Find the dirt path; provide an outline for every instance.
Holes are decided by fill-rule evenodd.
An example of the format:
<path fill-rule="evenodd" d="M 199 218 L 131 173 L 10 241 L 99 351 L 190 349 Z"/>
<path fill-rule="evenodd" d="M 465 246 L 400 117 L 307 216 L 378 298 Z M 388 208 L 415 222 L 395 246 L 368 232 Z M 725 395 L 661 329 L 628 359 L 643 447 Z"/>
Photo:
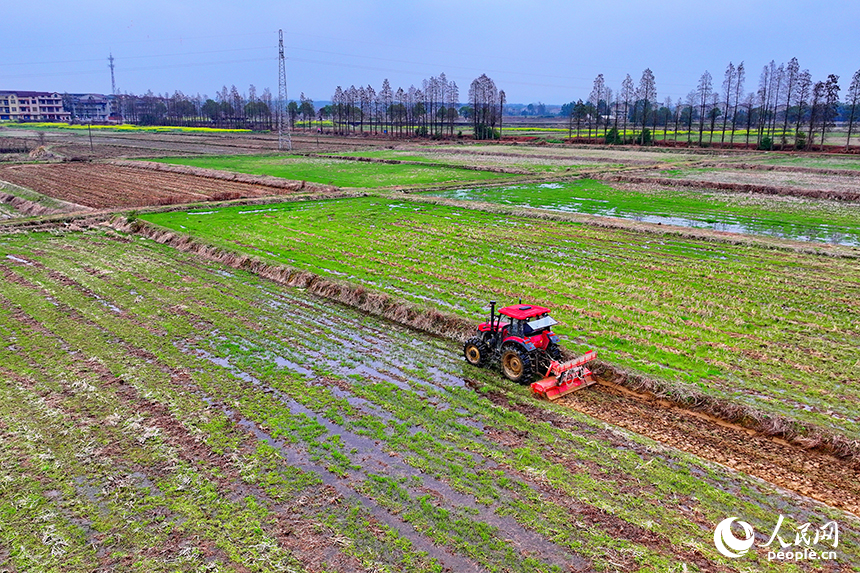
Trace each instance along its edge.
<path fill-rule="evenodd" d="M 604 421 L 624 428 L 702 458 L 751 475 L 783 488 L 860 516 L 860 467 L 829 455 L 810 450 L 805 450 L 778 439 L 771 438 L 709 416 L 683 409 L 649 395 L 636 393 L 617 385 L 602 381 L 585 392 L 574 393 L 559 400 L 561 404 Z"/>

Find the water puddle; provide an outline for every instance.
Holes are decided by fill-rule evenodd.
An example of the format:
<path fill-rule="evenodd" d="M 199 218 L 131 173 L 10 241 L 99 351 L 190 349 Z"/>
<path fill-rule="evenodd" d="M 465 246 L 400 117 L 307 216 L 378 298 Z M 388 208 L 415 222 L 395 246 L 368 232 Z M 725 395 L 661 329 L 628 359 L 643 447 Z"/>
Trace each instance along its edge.
<path fill-rule="evenodd" d="M 15 256 L 11 254 L 6 254 L 6 258 L 15 262 L 16 262 L 30 266 L 32 266 L 33 263 L 25 259 Z"/>

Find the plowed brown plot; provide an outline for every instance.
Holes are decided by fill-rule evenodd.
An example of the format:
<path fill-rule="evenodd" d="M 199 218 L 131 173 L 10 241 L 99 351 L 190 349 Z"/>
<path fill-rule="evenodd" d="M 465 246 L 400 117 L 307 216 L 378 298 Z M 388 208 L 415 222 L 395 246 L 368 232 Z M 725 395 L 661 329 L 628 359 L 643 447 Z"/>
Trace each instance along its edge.
<path fill-rule="evenodd" d="M 116 165 L 87 163 L 81 164 L 17 165 L 0 168 L 0 179 L 22 186 L 51 197 L 95 208 L 117 208 L 184 203 L 213 200 L 223 200 L 287 194 L 292 190 L 257 184 L 219 180 L 188 174 L 166 173 Z"/>

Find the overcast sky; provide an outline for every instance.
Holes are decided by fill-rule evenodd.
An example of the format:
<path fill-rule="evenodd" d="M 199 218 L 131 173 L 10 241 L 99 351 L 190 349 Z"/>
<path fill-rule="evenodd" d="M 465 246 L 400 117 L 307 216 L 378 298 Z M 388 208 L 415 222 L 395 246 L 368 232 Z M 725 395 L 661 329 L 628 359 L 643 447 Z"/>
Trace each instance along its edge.
<path fill-rule="evenodd" d="M 762 66 L 773 60 L 780 64 L 795 56 L 817 81 L 838 73 L 843 96 L 860 62 L 860 1 L 759 0 L 614 2 L 471 0 L 421 2 L 374 0 L 284 2 L 255 0 L 245 2 L 158 0 L 144 2 L 46 1 L 34 5 L 20 0 L 4 3 L 0 30 L 0 89 L 110 93 L 109 53 L 115 57 L 116 88 L 123 92 L 187 93 L 213 96 L 222 86 L 234 84 L 244 93 L 251 84 L 278 94 L 278 29 L 284 30 L 289 97 L 297 100 L 300 92 L 317 101 L 330 99 L 336 88 L 372 84 L 377 91 L 386 77 L 396 91 L 443 72 L 460 87 L 461 100 L 466 100 L 470 81 L 486 72 L 512 103 L 562 103 L 588 96 L 595 76 L 603 72 L 608 86 L 617 91 L 628 72 L 637 84 L 645 67 L 655 72 L 658 99 L 685 97 L 706 69 L 719 87 L 727 64 L 744 61 L 747 74 L 746 91 L 755 91 Z"/>

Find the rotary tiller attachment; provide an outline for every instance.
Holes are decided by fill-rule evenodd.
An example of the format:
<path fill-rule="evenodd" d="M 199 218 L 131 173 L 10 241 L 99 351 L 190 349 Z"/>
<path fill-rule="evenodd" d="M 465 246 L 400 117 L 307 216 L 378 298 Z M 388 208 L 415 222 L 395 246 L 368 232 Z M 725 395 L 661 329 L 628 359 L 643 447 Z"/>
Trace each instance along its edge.
<path fill-rule="evenodd" d="M 587 387 L 596 383 L 591 376 L 591 371 L 584 365 L 597 357 L 597 352 L 592 350 L 573 360 L 563 363 L 552 360 L 544 379 L 531 384 L 532 392 L 549 400 L 555 400 L 567 394 Z"/>

